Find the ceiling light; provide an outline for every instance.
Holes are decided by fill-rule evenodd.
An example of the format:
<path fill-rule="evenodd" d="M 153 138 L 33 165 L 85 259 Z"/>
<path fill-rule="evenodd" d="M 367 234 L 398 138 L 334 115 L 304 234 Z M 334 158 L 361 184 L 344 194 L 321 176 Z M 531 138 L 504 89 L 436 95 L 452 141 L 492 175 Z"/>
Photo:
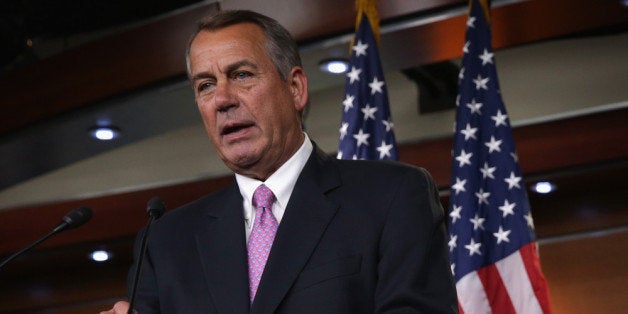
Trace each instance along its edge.
<path fill-rule="evenodd" d="M 89 258 L 94 261 L 97 262 L 105 262 L 109 260 L 112 256 L 113 255 L 109 252 L 105 250 L 96 250 L 89 254 Z"/>
<path fill-rule="evenodd" d="M 540 194 L 547 194 L 553 192 L 556 188 L 556 186 L 550 182 L 545 181 L 541 181 L 536 183 L 533 187 L 533 191 Z"/>
<path fill-rule="evenodd" d="M 112 140 L 116 138 L 120 135 L 120 131 L 118 128 L 111 126 L 96 126 L 98 127 L 91 128 L 89 132 L 90 132 L 91 136 L 99 140 L 105 141 Z"/>
<path fill-rule="evenodd" d="M 328 59 L 320 62 L 319 65 L 322 71 L 329 73 L 336 74 L 342 74 L 347 72 L 349 67 L 349 62 L 345 59 Z"/>

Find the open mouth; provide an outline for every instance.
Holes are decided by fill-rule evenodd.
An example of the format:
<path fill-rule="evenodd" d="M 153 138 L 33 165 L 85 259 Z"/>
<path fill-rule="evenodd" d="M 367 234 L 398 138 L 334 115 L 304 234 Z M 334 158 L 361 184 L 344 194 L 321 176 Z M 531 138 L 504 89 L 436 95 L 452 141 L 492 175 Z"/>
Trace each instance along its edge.
<path fill-rule="evenodd" d="M 243 123 L 241 124 L 236 124 L 228 125 L 224 127 L 221 133 L 222 136 L 237 133 L 254 125 L 251 123 Z"/>

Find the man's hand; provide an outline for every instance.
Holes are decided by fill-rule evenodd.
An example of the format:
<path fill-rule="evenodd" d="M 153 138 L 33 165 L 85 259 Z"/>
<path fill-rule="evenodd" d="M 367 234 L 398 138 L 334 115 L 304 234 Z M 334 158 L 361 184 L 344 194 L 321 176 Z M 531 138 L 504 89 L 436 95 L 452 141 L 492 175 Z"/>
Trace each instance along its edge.
<path fill-rule="evenodd" d="M 107 311 L 103 311 L 99 313 L 101 314 L 127 314 L 129 309 L 130 305 L 128 302 L 124 301 L 119 301 L 114 304 L 113 308 Z M 135 314 L 138 311 L 134 311 Z"/>

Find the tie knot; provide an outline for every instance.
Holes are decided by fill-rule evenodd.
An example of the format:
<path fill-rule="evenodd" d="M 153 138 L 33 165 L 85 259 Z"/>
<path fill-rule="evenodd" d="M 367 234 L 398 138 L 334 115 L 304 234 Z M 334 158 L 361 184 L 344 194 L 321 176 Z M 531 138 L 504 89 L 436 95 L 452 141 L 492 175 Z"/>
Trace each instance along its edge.
<path fill-rule="evenodd" d="M 275 197 L 272 191 L 266 186 L 262 183 L 255 191 L 253 195 L 253 204 L 256 208 L 260 208 L 271 209 L 273 204 L 275 200 Z"/>

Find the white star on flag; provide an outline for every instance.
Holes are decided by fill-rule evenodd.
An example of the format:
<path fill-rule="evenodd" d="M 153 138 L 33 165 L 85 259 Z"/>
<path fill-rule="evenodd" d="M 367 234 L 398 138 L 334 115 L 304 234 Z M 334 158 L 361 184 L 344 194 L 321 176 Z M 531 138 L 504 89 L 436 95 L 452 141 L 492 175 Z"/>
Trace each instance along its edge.
<path fill-rule="evenodd" d="M 353 135 L 356 140 L 357 140 L 357 144 L 355 144 L 359 147 L 360 145 L 364 145 L 368 146 L 369 144 L 368 139 L 370 136 L 370 134 L 366 133 L 363 132 L 361 128 L 358 133 L 358 134 Z"/>
<path fill-rule="evenodd" d="M 459 192 L 464 192 L 466 191 L 465 186 L 467 179 L 461 180 L 458 178 L 456 178 L 456 182 L 453 186 L 452 184 L 452 189 L 454 189 L 456 194 L 461 193 Z"/>
<path fill-rule="evenodd" d="M 374 77 L 372 82 L 368 84 L 371 89 L 371 95 L 372 95 L 379 92 L 380 93 L 382 93 L 382 88 L 384 84 L 384 82 L 377 79 L 377 77 Z"/>
<path fill-rule="evenodd" d="M 340 138 L 341 140 L 346 136 L 348 127 L 349 125 L 348 123 L 344 122 L 341 127 L 339 131 L 340 131 Z"/>
<path fill-rule="evenodd" d="M 361 69 L 356 68 L 352 66 L 351 71 L 347 73 L 347 76 L 350 80 L 350 84 L 352 84 L 356 81 L 360 81 L 360 77 L 359 77 L 362 71 Z"/>
<path fill-rule="evenodd" d="M 491 137 L 490 141 L 485 143 L 485 144 L 489 149 L 489 154 L 496 151 L 499 152 L 501 152 L 500 145 L 502 144 L 502 140 L 496 140 L 493 135 Z"/>
<path fill-rule="evenodd" d="M 489 82 L 489 78 L 488 77 L 484 78 L 480 77 L 482 76 L 478 74 L 478 77 L 472 81 L 475 83 L 476 87 L 477 90 L 484 89 L 484 90 L 488 90 L 488 88 L 486 84 Z"/>
<path fill-rule="evenodd" d="M 353 108 L 353 102 L 355 97 L 347 94 L 344 100 L 343 99 L 344 112 L 346 112 L 350 109 Z"/>
<path fill-rule="evenodd" d="M 472 28 L 473 28 L 476 26 L 474 25 L 476 18 L 474 17 L 469 17 L 467 21 L 467 27 Z"/>
<path fill-rule="evenodd" d="M 363 112 L 365 121 L 369 119 L 369 118 L 374 120 L 376 119 L 374 114 L 377 110 L 377 107 L 370 107 L 369 104 L 366 104 L 366 106 L 360 110 Z"/>
<path fill-rule="evenodd" d="M 470 138 L 477 139 L 476 135 L 474 134 L 477 132 L 478 128 L 472 128 L 468 122 L 465 129 L 460 131 L 465 137 L 465 140 L 469 140 Z"/>
<path fill-rule="evenodd" d="M 480 251 L 481 243 L 475 243 L 474 239 L 471 239 L 471 242 L 467 245 L 465 245 L 465 248 L 469 250 L 469 256 L 473 256 L 473 254 L 475 254 L 482 255 Z"/>
<path fill-rule="evenodd" d="M 493 64 L 493 63 L 492 59 L 494 54 L 487 51 L 487 49 L 484 49 L 484 52 L 479 57 L 482 61 L 482 65 L 484 65 L 489 64 L 487 63 Z"/>
<path fill-rule="evenodd" d="M 508 188 L 509 190 L 513 188 L 514 187 L 520 188 L 519 183 L 520 182 L 522 178 L 515 175 L 511 170 L 510 177 L 504 179 L 505 182 L 508 183 Z"/>
<path fill-rule="evenodd" d="M 484 192 L 484 191 L 481 187 L 480 190 L 477 192 L 475 194 L 478 199 L 478 204 L 482 204 L 483 203 L 487 205 L 489 205 L 488 198 L 489 197 L 491 193 L 489 192 Z"/>
<path fill-rule="evenodd" d="M 480 110 L 483 105 L 482 103 L 477 103 L 474 98 L 473 100 L 472 98 L 471 102 L 466 105 L 471 111 L 471 114 L 476 113 L 479 115 L 481 115 L 481 111 Z"/>
<path fill-rule="evenodd" d="M 484 179 L 487 178 L 495 179 L 495 178 L 493 173 L 496 171 L 497 167 L 490 167 L 487 162 L 485 162 L 483 168 L 480 169 L 480 173 L 481 172 Z"/>
<path fill-rule="evenodd" d="M 383 140 L 382 143 L 378 148 L 377 146 L 376 150 L 380 153 L 379 157 L 380 159 L 384 159 L 384 157 L 390 157 L 390 152 L 393 147 L 393 145 L 391 144 L 386 144 Z"/>
<path fill-rule="evenodd" d="M 499 244 L 503 241 L 504 242 L 510 242 L 508 238 L 508 237 L 511 232 L 511 230 L 504 231 L 502 226 L 500 226 L 498 232 L 492 234 L 496 237 L 497 241 L 497 244 Z"/>
<path fill-rule="evenodd" d="M 463 167 L 465 164 L 470 165 L 471 165 L 470 157 L 471 158 L 473 154 L 474 153 L 467 153 L 463 150 L 462 150 L 459 156 L 455 157 L 456 160 L 459 161 L 459 167 Z"/>
<path fill-rule="evenodd" d="M 452 224 L 456 224 L 454 223 L 459 219 L 461 219 L 461 217 L 460 213 L 462 209 L 462 206 L 459 206 L 453 205 L 453 208 L 449 215 L 451 218 L 452 216 Z"/>
<path fill-rule="evenodd" d="M 495 127 L 497 127 L 501 125 L 507 126 L 506 119 L 507 119 L 507 115 L 503 114 L 499 109 L 497 113 L 496 115 L 491 117 L 491 119 L 495 121 Z"/>
<path fill-rule="evenodd" d="M 386 131 L 387 132 L 391 131 L 393 129 L 394 125 L 395 124 L 391 121 L 387 120 L 382 120 L 383 125 L 384 124 Z"/>
<path fill-rule="evenodd" d="M 506 217 L 508 215 L 514 215 L 514 208 L 516 205 L 516 203 L 509 203 L 509 201 L 507 199 L 503 202 L 505 203 L 501 206 L 499 206 L 499 210 L 503 212 L 502 217 Z"/>
<path fill-rule="evenodd" d="M 473 230 L 481 229 L 485 229 L 483 225 L 485 221 L 485 218 L 483 218 L 479 217 L 477 213 L 476 213 L 474 217 L 475 218 L 470 219 L 470 223 L 471 221 L 473 225 Z"/>
<path fill-rule="evenodd" d="M 369 45 L 365 43 L 362 43 L 361 40 L 358 40 L 357 44 L 351 49 L 354 51 L 357 58 L 358 57 L 361 55 L 367 56 L 367 49 Z"/>
<path fill-rule="evenodd" d="M 457 247 L 457 236 L 455 235 L 451 237 L 448 243 L 450 250 L 451 251 L 455 248 Z"/>
<path fill-rule="evenodd" d="M 511 152 L 510 155 L 513 158 L 514 162 L 518 163 L 518 157 L 516 153 L 515 152 Z"/>
<path fill-rule="evenodd" d="M 530 228 L 534 229 L 534 225 L 533 218 L 531 214 L 532 213 L 527 213 L 529 214 L 524 215 L 524 219 L 525 218 L 527 223 Z M 459 216 L 458 218 L 460 218 Z"/>

